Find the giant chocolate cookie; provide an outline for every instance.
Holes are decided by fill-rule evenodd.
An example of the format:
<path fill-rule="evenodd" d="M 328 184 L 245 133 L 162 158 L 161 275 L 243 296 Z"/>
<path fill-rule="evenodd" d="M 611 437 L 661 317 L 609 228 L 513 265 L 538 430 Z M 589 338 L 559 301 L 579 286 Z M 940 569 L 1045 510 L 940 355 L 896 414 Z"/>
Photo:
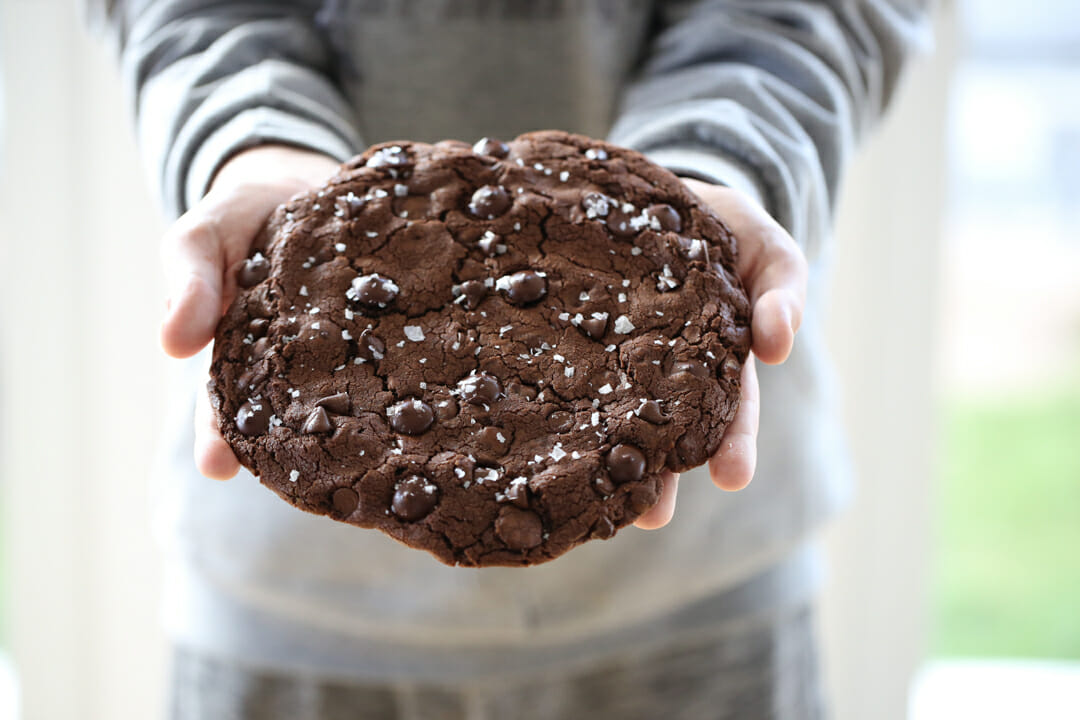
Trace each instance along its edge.
<path fill-rule="evenodd" d="M 591 538 L 609 538 L 656 503 L 664 468 L 677 471 L 700 465 L 715 451 L 738 406 L 740 369 L 749 349 L 749 303 L 734 273 L 735 242 L 716 216 L 673 175 L 631 151 L 561 132 L 537 132 L 504 144 L 500 141 L 384 144 L 349 162 L 323 189 L 295 197 L 276 211 L 236 276 L 240 290 L 217 330 L 210 391 L 222 433 L 242 462 L 281 497 L 302 509 L 384 532 L 451 565 L 530 565 L 548 560 Z"/>

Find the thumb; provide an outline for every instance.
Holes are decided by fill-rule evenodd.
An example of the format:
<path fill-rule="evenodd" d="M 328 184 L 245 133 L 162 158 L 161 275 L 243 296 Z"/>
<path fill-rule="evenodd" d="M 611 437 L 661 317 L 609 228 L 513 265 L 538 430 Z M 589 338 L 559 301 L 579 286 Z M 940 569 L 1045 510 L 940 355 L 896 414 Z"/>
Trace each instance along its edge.
<path fill-rule="evenodd" d="M 266 218 L 288 195 L 253 186 L 215 189 L 169 228 L 162 241 L 162 258 L 168 291 L 167 312 L 161 327 L 160 340 L 165 353 L 179 358 L 193 356 L 211 340 L 223 310 L 226 292 L 232 286 L 225 278 L 226 271 L 246 257 L 252 242 Z"/>

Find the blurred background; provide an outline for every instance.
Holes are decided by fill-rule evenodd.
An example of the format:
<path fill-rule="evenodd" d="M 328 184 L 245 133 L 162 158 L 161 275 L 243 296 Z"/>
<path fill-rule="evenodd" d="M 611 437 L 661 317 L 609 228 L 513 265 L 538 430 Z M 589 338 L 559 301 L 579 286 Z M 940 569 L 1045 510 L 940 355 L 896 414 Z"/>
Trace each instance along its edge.
<path fill-rule="evenodd" d="M 831 347 L 845 388 L 844 409 L 861 484 L 853 507 L 825 534 L 831 565 L 822 620 L 827 680 L 838 720 L 1080 718 L 1080 4 L 1072 0 L 960 0 L 938 4 L 936 51 L 914 63 L 894 110 L 866 146 L 849 174 L 839 211 L 829 322 Z M 67 0 L 0 0 L 3 142 L 0 146 L 0 366 L 0 720 L 161 718 L 167 649 L 157 621 L 159 567 L 148 522 L 147 480 L 168 369 L 155 344 L 164 297 L 155 245 L 163 227 L 146 187 L 131 136 L 129 112 L 108 49 L 86 36 L 74 3 Z"/>

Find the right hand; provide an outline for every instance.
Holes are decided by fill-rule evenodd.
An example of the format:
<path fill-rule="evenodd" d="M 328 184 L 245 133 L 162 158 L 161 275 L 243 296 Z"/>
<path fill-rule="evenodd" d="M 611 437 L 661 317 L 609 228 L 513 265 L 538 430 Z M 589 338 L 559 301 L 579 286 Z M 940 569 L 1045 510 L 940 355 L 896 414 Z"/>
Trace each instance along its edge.
<path fill-rule="evenodd" d="M 253 240 L 272 211 L 295 194 L 324 184 L 338 169 L 339 163 L 326 155 L 285 145 L 263 145 L 235 154 L 219 169 L 207 194 L 169 228 L 163 239 L 162 256 L 168 288 L 167 311 L 159 332 L 163 351 L 175 358 L 188 358 L 203 349 L 213 338 L 218 322 L 236 295 L 235 270 L 248 255 Z M 194 454 L 197 468 L 204 476 L 223 480 L 233 477 L 241 466 L 218 429 L 205 392 L 199 392 L 196 409 Z"/>

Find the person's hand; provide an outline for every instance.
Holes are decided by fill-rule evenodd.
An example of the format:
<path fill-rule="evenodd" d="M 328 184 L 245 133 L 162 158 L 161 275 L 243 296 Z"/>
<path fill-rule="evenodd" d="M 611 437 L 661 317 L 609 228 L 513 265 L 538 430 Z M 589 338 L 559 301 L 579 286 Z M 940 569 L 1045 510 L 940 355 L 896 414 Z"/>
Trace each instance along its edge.
<path fill-rule="evenodd" d="M 219 321 L 236 293 L 235 270 L 248 254 L 252 242 L 271 211 L 296 193 L 321 185 L 338 170 L 339 163 L 326 155 L 281 145 L 264 145 L 235 154 L 218 170 L 208 194 L 170 227 L 163 238 L 162 256 L 168 289 L 167 309 L 160 331 L 160 343 L 168 355 L 182 359 L 196 354 L 212 340 Z M 239 462 L 221 435 L 210 408 L 206 392 L 198 393 L 195 422 L 195 461 L 200 473 L 213 479 L 229 479 L 239 470 Z"/>
<path fill-rule="evenodd" d="M 752 354 L 743 367 L 739 408 L 734 419 L 726 429 L 718 451 L 708 462 L 712 482 L 723 490 L 736 491 L 748 485 L 754 474 L 757 455 L 756 445 L 759 415 L 759 389 L 754 363 L 754 356 L 769 364 L 779 364 L 786 360 L 792 348 L 795 334 L 801 323 L 806 294 L 807 264 L 803 253 L 788 233 L 756 202 L 736 190 L 691 179 L 683 179 L 684 183 L 714 210 L 735 235 L 738 251 L 737 272 L 748 294 L 751 305 Z M 655 529 L 667 524 L 673 516 L 676 500 L 678 476 L 668 471 L 658 503 L 634 522 L 638 528 Z"/>

